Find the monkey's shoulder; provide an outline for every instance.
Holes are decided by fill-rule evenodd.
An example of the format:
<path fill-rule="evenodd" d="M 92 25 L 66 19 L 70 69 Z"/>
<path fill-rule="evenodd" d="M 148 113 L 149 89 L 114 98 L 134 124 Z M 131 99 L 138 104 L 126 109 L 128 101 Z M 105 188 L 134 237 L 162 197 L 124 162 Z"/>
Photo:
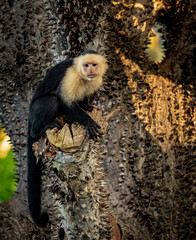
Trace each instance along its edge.
<path fill-rule="evenodd" d="M 71 68 L 69 67 L 73 66 L 73 59 L 67 59 L 69 60 L 65 60 L 57 64 L 50 69 L 46 75 L 43 81 L 48 81 L 48 79 L 54 79 L 55 77 L 56 81 L 58 80 L 61 80 L 65 74 L 68 68 Z"/>
<path fill-rule="evenodd" d="M 41 96 L 45 95 L 49 93 L 53 92 L 57 93 L 59 91 L 58 89 L 62 80 L 66 74 L 67 70 L 73 65 L 73 59 L 68 59 L 70 60 L 65 60 L 59 63 L 54 66 L 49 70 L 44 78 L 40 83 L 37 88 L 34 94 L 33 99 L 34 100 Z"/>

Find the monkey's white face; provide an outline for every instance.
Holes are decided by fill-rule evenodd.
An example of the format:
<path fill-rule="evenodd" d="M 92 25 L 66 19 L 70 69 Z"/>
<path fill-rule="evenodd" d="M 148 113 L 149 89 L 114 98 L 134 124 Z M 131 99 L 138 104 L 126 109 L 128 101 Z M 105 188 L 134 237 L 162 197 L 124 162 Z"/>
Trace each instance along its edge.
<path fill-rule="evenodd" d="M 99 64 L 95 61 L 91 62 L 83 62 L 82 67 L 82 73 L 85 79 L 89 81 L 91 81 L 98 77 L 99 75 Z"/>

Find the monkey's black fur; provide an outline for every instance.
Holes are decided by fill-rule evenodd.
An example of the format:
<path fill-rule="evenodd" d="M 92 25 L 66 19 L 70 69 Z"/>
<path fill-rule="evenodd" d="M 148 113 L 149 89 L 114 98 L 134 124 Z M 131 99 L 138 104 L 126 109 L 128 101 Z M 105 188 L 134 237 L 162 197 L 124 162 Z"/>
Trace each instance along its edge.
<path fill-rule="evenodd" d="M 41 212 L 41 167 L 41 163 L 37 161 L 32 149 L 32 144 L 45 134 L 46 129 L 59 125 L 55 121 L 56 117 L 61 114 L 65 114 L 69 116 L 72 120 L 76 121 L 84 126 L 92 138 L 95 139 L 99 133 L 99 125 L 81 108 L 80 103 L 76 101 L 72 102 L 71 106 L 66 103 L 62 98 L 60 94 L 61 90 L 61 82 L 67 71 L 74 64 L 74 60 L 70 59 L 62 62 L 53 67 L 47 74 L 44 79 L 40 84 L 35 92 L 30 105 L 29 113 L 28 132 L 28 138 L 27 142 L 28 146 L 28 157 L 27 155 L 28 163 L 28 200 L 29 208 L 32 218 L 36 225 L 40 227 L 44 227 L 48 222 L 49 218 L 47 212 Z M 92 50 L 88 50 L 80 55 L 91 54 L 98 54 Z M 84 108 L 88 108 L 86 99 L 85 98 L 81 105 Z"/>

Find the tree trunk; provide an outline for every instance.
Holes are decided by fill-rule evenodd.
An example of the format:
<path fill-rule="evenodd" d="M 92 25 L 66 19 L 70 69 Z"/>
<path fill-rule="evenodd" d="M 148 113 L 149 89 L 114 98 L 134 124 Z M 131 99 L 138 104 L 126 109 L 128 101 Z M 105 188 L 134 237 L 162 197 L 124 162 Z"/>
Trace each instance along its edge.
<path fill-rule="evenodd" d="M 17 191 L 11 200 L 0 205 L 0 239 L 124 239 L 136 240 L 157 239 L 194 239 L 196 235 L 194 227 L 195 199 L 194 177 L 195 173 L 195 126 L 196 122 L 195 105 L 195 84 L 196 66 L 194 62 L 196 45 L 195 40 L 195 1 L 151 1 L 147 0 L 135 1 L 69 1 L 60 0 L 56 1 L 16 1 L 1 1 L 0 28 L 0 97 L 0 121 L 5 127 L 13 142 L 18 166 L 19 181 Z M 42 201 L 44 208 L 49 209 L 50 223 L 43 229 L 36 227 L 32 222 L 27 208 L 26 173 L 26 140 L 28 108 L 33 91 L 51 66 L 66 58 L 77 56 L 86 48 L 91 48 L 105 55 L 108 59 L 109 69 L 104 80 L 104 85 L 94 97 L 93 102 L 100 111 L 94 111 L 92 117 L 102 125 L 104 137 L 95 142 L 86 137 L 80 150 L 75 153 L 64 154 L 59 150 L 53 154 L 42 153 L 43 169 Z M 160 23 L 161 40 L 165 40 L 162 47 L 164 60 L 157 64 L 151 61 L 145 52 L 152 32 L 157 23 Z M 43 151 L 45 143 L 43 140 L 35 145 Z"/>

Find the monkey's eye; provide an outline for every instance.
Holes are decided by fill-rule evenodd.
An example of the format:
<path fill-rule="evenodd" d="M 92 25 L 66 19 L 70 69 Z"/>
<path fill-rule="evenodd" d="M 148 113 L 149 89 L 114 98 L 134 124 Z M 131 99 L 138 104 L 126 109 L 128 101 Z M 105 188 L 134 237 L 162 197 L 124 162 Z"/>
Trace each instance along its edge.
<path fill-rule="evenodd" d="M 88 68 L 89 66 L 89 64 L 84 64 L 84 67 Z"/>
<path fill-rule="evenodd" d="M 97 66 L 96 62 L 95 64 L 94 62 L 93 67 Z"/>

